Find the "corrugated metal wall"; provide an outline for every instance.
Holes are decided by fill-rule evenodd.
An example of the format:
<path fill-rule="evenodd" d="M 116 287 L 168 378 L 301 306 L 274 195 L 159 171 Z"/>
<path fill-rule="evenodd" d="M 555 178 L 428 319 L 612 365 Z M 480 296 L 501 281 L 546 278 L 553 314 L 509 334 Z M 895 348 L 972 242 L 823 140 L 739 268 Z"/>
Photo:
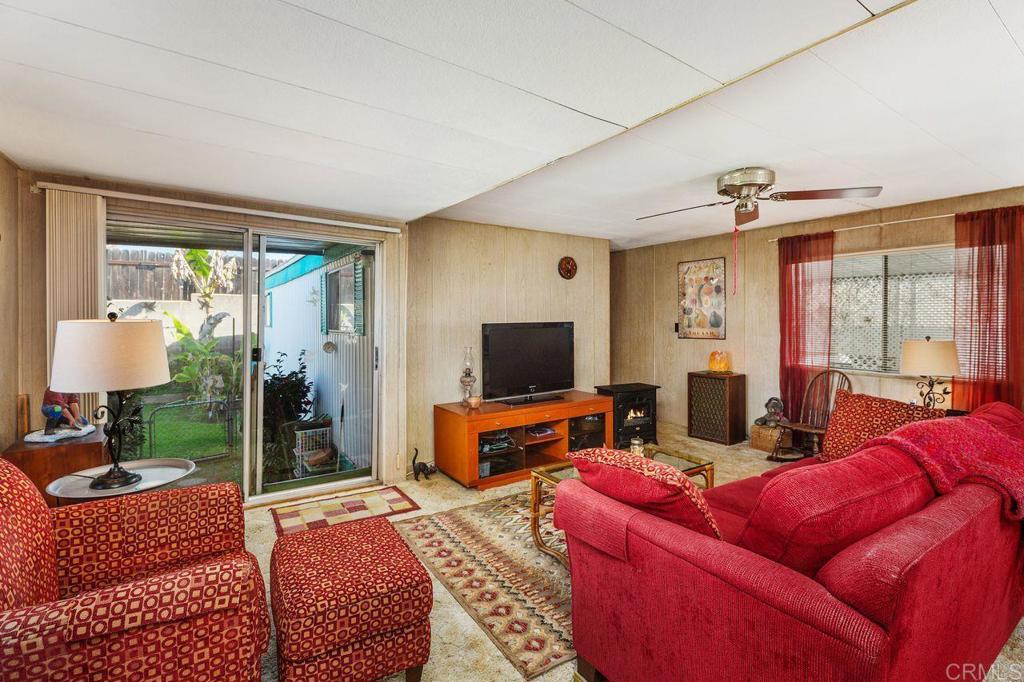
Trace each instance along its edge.
<path fill-rule="evenodd" d="M 322 334 L 320 327 L 320 274 L 351 261 L 356 256 L 347 256 L 322 266 L 302 276 L 269 290 L 271 302 L 271 326 L 266 329 L 264 340 L 265 360 L 269 366 L 275 361 L 279 351 L 287 354 L 286 369 L 295 368 L 300 351 L 305 350 L 309 376 L 316 392 L 315 412 L 330 414 L 334 419 L 334 443 L 357 468 L 370 467 L 372 463 L 374 397 L 373 393 L 374 303 L 375 262 L 372 257 L 364 256 L 365 335 L 358 336 L 333 332 Z M 333 353 L 324 352 L 323 344 L 331 340 L 337 347 Z M 339 417 L 344 404 L 344 421 Z"/>

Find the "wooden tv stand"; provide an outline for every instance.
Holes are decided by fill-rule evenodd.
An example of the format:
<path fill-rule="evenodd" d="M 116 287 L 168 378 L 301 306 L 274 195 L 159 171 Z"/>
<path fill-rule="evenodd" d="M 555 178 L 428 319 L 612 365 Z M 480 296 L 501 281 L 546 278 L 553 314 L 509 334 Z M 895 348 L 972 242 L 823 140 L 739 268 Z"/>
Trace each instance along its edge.
<path fill-rule="evenodd" d="M 564 460 L 569 450 L 603 446 L 612 442 L 612 397 L 571 390 L 560 400 L 510 406 L 503 403 L 484 403 L 476 410 L 457 403 L 434 405 L 434 443 L 435 463 L 440 470 L 465 486 L 483 489 L 527 479 L 533 467 Z M 483 453 L 482 448 L 494 445 L 494 438 L 503 433 L 511 439 L 511 445 Z M 555 433 L 539 437 L 530 435 L 526 430 L 533 425 L 550 427 Z"/>

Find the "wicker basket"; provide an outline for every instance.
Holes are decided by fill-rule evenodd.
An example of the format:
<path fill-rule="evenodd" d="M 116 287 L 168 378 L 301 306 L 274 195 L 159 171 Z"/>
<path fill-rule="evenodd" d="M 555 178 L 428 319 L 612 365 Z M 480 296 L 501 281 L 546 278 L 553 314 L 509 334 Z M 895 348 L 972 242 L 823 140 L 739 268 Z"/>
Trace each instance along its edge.
<path fill-rule="evenodd" d="M 752 425 L 750 432 L 750 446 L 755 449 L 770 453 L 774 452 L 777 440 L 781 431 L 783 433 L 781 447 L 788 448 L 792 446 L 792 432 L 788 430 L 784 430 L 779 427 L 772 427 L 757 425 Z"/>

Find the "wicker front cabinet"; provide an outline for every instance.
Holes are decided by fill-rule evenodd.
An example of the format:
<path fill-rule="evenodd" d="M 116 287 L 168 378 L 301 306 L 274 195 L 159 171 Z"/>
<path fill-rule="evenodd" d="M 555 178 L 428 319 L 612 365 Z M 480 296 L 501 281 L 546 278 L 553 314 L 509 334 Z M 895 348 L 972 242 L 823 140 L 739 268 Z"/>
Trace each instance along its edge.
<path fill-rule="evenodd" d="M 688 436 L 729 445 L 746 440 L 746 396 L 745 375 L 732 373 L 690 372 L 688 376 Z"/>

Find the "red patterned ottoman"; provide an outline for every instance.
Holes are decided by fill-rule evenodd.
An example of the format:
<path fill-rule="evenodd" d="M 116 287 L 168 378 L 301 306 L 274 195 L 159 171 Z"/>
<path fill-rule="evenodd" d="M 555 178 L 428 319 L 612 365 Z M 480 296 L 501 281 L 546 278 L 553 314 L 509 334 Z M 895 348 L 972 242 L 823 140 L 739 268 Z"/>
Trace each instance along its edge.
<path fill-rule="evenodd" d="M 427 572 L 386 518 L 376 517 L 283 536 L 275 543 L 271 560 L 271 604 L 276 631 L 279 670 L 281 682 L 371 681 L 406 669 L 408 681 L 418 681 L 429 655 L 430 639 L 429 613 L 432 607 L 432 584 Z"/>

